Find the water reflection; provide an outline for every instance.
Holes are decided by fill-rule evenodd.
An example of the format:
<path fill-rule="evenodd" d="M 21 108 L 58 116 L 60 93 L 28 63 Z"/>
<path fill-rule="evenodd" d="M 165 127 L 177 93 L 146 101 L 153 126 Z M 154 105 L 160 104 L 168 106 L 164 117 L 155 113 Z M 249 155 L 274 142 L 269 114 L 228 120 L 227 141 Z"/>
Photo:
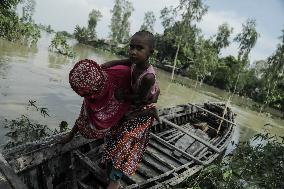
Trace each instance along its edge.
<path fill-rule="evenodd" d="M 0 44 L 1 58 L 2 56 L 11 57 L 26 58 L 31 57 L 37 53 L 38 51 L 38 50 L 37 46 L 34 46 L 28 47 L 25 45 L 18 43 L 14 43 L 4 40 L 0 39 Z"/>
<path fill-rule="evenodd" d="M 58 54 L 51 52 L 50 51 L 48 55 L 48 60 L 49 64 L 48 66 L 49 68 L 62 69 L 62 66 L 68 64 L 72 61 L 73 63 L 73 59 L 69 58 L 69 57 Z"/>

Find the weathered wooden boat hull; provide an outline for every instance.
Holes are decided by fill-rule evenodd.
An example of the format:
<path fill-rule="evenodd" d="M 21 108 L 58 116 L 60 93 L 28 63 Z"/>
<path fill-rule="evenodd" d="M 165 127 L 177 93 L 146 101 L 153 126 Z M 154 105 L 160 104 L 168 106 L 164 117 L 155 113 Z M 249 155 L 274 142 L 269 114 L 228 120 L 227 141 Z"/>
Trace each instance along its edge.
<path fill-rule="evenodd" d="M 230 142 L 235 129 L 234 125 L 234 115 L 229 108 L 223 116 L 224 106 L 220 104 L 207 104 L 198 106 L 191 104 L 180 105 L 173 108 L 167 108 L 159 111 L 162 123 L 156 123 L 152 126 L 150 142 L 137 172 L 134 176 L 130 177 L 123 176 L 122 183 L 125 188 L 163 188 L 167 186 L 173 186 L 181 182 L 185 179 L 193 175 L 204 167 L 220 157 Z M 101 188 L 106 186 L 107 182 L 105 170 L 101 169 L 98 165 L 98 160 L 101 154 L 100 146 L 103 141 L 95 140 L 87 140 L 80 136 L 78 136 L 69 143 L 63 146 L 57 143 L 60 139 L 62 135 L 58 135 L 51 138 L 17 147 L 4 152 L 4 156 L 9 165 L 26 185 L 29 188 L 89 188 Z M 218 130 L 221 123 L 220 131 L 216 137 L 209 137 L 208 133 L 200 129 L 198 124 L 206 125 L 208 130 Z"/>

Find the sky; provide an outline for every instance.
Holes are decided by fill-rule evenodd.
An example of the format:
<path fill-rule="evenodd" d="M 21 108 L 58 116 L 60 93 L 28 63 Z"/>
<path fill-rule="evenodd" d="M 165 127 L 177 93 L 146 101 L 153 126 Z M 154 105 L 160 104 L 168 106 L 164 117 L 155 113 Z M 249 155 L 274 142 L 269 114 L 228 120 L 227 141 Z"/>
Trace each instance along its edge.
<path fill-rule="evenodd" d="M 242 25 L 246 22 L 247 19 L 255 19 L 257 24 L 256 28 L 260 35 L 256 45 L 250 55 L 251 62 L 258 60 L 265 59 L 275 51 L 280 40 L 278 38 L 284 28 L 284 0 L 204 0 L 203 2 L 209 6 L 208 12 L 203 18 L 199 26 L 202 30 L 202 32 L 206 38 L 216 34 L 218 26 L 225 22 L 234 28 L 233 33 L 231 38 L 235 37 L 242 29 Z M 112 16 L 110 11 L 114 5 L 114 0 L 36 0 L 36 7 L 34 17 L 35 22 L 47 25 L 50 24 L 52 28 L 58 31 L 65 30 L 69 32 L 73 32 L 76 25 L 83 26 L 87 26 L 88 16 L 89 12 L 93 9 L 100 10 L 103 16 L 98 23 L 96 30 L 99 38 L 108 38 L 110 30 L 109 28 L 111 17 Z M 180 0 L 130 0 L 133 4 L 135 10 L 130 17 L 131 29 L 132 34 L 139 30 L 142 23 L 143 23 L 144 13 L 147 11 L 153 11 L 157 19 L 154 28 L 155 32 L 159 33 L 163 33 L 163 28 L 160 22 L 160 10 L 167 6 L 177 6 Z M 238 49 L 238 44 L 232 42 L 229 47 L 222 51 L 222 57 L 230 54 L 237 55 Z"/>

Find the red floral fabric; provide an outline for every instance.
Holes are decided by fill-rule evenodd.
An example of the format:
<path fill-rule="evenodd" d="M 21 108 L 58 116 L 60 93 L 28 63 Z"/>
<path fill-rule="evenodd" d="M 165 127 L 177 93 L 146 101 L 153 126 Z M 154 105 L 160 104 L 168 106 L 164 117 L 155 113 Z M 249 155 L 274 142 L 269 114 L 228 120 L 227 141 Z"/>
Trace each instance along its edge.
<path fill-rule="evenodd" d="M 78 94 L 84 98 L 83 105 L 82 105 L 80 114 L 78 118 L 75 123 L 78 127 L 80 132 L 84 137 L 89 138 L 101 138 L 107 131 L 110 128 L 117 124 L 128 111 L 129 109 L 129 102 L 120 102 L 116 100 L 114 94 L 115 90 L 119 88 L 129 92 L 130 88 L 130 68 L 125 66 L 117 66 L 109 69 L 103 70 L 96 62 L 91 60 L 85 59 L 75 64 L 74 68 L 70 71 L 69 78 L 69 82 L 73 90 Z"/>

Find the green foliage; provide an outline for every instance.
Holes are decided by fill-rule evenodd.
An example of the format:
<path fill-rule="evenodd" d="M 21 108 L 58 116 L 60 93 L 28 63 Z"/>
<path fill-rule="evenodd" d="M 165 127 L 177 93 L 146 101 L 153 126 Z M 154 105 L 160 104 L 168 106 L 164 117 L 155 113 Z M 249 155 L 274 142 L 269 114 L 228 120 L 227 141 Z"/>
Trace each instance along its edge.
<path fill-rule="evenodd" d="M 233 90 L 236 78 L 238 73 L 237 72 L 239 64 L 236 58 L 232 56 L 228 56 L 219 60 L 219 64 L 218 65 L 212 73 L 213 73 L 210 78 L 210 79 L 207 80 L 207 83 L 209 83 L 218 87 L 222 89 L 231 90 Z"/>
<path fill-rule="evenodd" d="M 124 43 L 129 39 L 130 25 L 129 19 L 131 15 L 134 10 L 132 3 L 126 0 L 115 0 L 115 4 L 113 9 L 111 10 L 112 14 L 111 23 L 110 27 L 111 31 L 110 37 L 113 44 Z"/>
<path fill-rule="evenodd" d="M 57 32 L 54 38 L 52 39 L 51 44 L 49 47 L 50 51 L 55 51 L 59 53 L 60 54 L 70 57 L 75 57 L 75 53 L 74 52 L 70 46 L 71 45 L 68 45 L 66 37 L 61 33 Z"/>
<path fill-rule="evenodd" d="M 158 52 L 159 50 L 158 57 L 159 61 L 162 62 L 166 59 L 172 62 L 177 54 L 177 60 L 181 61 L 181 67 L 189 67 L 189 64 L 193 62 L 196 57 L 196 44 L 200 30 L 195 24 L 200 21 L 202 17 L 207 11 L 207 6 L 204 5 L 201 0 L 181 0 L 179 5 L 175 8 L 164 8 L 161 12 L 162 25 L 164 26 L 165 30 L 161 40 L 157 44 Z M 167 48 L 162 48 L 162 50 L 158 49 L 163 46 L 167 46 Z M 177 21 L 176 18 L 178 18 L 181 17 L 181 20 Z"/>
<path fill-rule="evenodd" d="M 48 127 L 49 126 L 38 123 L 35 121 L 31 120 L 28 116 L 29 115 L 21 115 L 20 117 L 12 120 L 9 120 L 5 119 L 4 127 L 10 130 L 5 135 L 11 139 L 6 143 L 4 147 L 5 149 L 17 146 L 25 143 L 34 141 L 49 136 L 59 133 L 56 129 L 54 131 L 48 128 Z M 36 101 L 30 100 L 26 110 L 31 111 L 39 112 L 41 116 L 45 117 L 47 116 L 49 117 L 48 109 L 43 107 L 39 107 L 36 105 Z M 62 121 L 60 125 L 60 132 L 64 132 L 68 129 L 68 125 L 66 121 Z"/>
<path fill-rule="evenodd" d="M 145 13 L 143 24 L 141 26 L 140 30 L 144 30 L 148 31 L 152 33 L 154 32 L 154 24 L 156 20 L 154 13 L 151 11 L 149 11 Z"/>
<path fill-rule="evenodd" d="M 236 151 L 232 157 L 228 157 L 220 163 L 211 165 L 201 171 L 195 179 L 188 180 L 188 181 L 182 184 L 188 188 L 213 189 L 235 189 L 258 188 L 284 188 L 284 143 L 283 139 L 280 141 L 274 136 L 267 134 L 257 134 L 252 140 L 239 144 Z"/>
<path fill-rule="evenodd" d="M 51 27 L 51 25 L 48 25 L 38 24 L 38 28 L 39 28 L 47 32 L 48 33 L 54 33 L 55 32 Z"/>
<path fill-rule="evenodd" d="M 74 32 L 75 39 L 80 43 L 86 43 L 91 39 L 92 35 L 92 34 L 86 27 L 82 27 L 82 29 L 80 26 L 76 25 Z"/>
<path fill-rule="evenodd" d="M 20 0 L 1 0 L 0 7 L 0 14 L 4 15 L 5 16 L 10 16 L 15 14 L 15 7 L 22 1 Z"/>
<path fill-rule="evenodd" d="M 68 32 L 66 31 L 60 31 L 56 33 L 60 33 L 58 34 L 62 35 L 68 38 L 73 38 L 74 36 Z"/>
<path fill-rule="evenodd" d="M 122 20 L 122 9 L 121 0 L 115 0 L 115 3 L 113 9 L 111 11 L 112 15 L 110 29 L 111 30 L 110 37 L 114 43 L 117 41 L 118 31 L 119 33 L 120 24 Z"/>
<path fill-rule="evenodd" d="M 36 4 L 36 1 L 34 0 L 23 0 L 24 5 L 22 9 L 23 12 L 21 13 L 23 14 L 21 20 L 22 22 L 27 23 L 31 23 L 33 22 L 32 17 L 34 13 Z"/>
<path fill-rule="evenodd" d="M 88 25 L 87 29 L 86 27 L 81 27 L 78 25 L 76 25 L 74 32 L 74 36 L 76 40 L 80 43 L 87 44 L 91 43 L 91 42 L 96 40 L 96 33 L 95 29 L 97 25 L 97 23 L 100 19 L 102 16 L 100 12 L 100 11 L 94 9 L 90 12 L 89 16 Z"/>
<path fill-rule="evenodd" d="M 247 65 L 248 61 L 248 56 L 251 50 L 255 45 L 259 36 L 259 33 L 257 33 L 256 28 L 256 21 L 254 20 L 248 19 L 245 24 L 242 25 L 242 33 L 240 33 L 235 37 L 235 41 L 240 43 L 239 45 L 238 60 L 242 63 L 242 67 L 244 67 Z"/>
<path fill-rule="evenodd" d="M 221 49 L 226 47 L 229 46 L 230 43 L 229 38 L 232 32 L 233 32 L 233 28 L 230 28 L 228 24 L 226 23 L 223 24 L 218 27 L 218 31 L 215 37 L 215 41 L 214 41 L 213 45 L 216 50 L 218 54 L 220 53 Z"/>
<path fill-rule="evenodd" d="M 269 104 L 271 106 L 280 109 L 283 113 L 283 117 L 284 115 L 284 62 L 284 30 L 282 30 L 282 35 L 280 38 L 281 41 L 277 48 L 275 53 L 268 58 L 267 63 L 267 69 L 265 69 L 264 73 L 263 78 L 264 86 L 263 84 L 262 92 L 266 94 L 265 100 L 265 104 Z"/>
<path fill-rule="evenodd" d="M 92 34 L 91 38 L 96 38 L 96 34 L 95 29 L 97 25 L 97 23 L 100 19 L 102 16 L 101 12 L 98 10 L 93 9 L 89 14 L 88 29 L 89 29 L 91 34 Z"/>
<path fill-rule="evenodd" d="M 174 10 L 172 6 L 171 7 L 167 7 L 163 8 L 160 12 L 161 14 L 160 19 L 163 21 L 161 22 L 163 27 L 165 28 L 163 29 L 168 29 L 170 27 L 174 25 L 174 17 L 176 12 Z"/>
<path fill-rule="evenodd" d="M 195 75 L 197 79 L 197 81 L 201 81 L 201 83 L 202 83 L 206 76 L 211 76 L 211 74 L 214 70 L 214 69 L 218 64 L 218 55 L 211 41 L 209 40 L 205 40 L 201 37 L 200 36 L 196 43 L 195 48 L 195 57 L 193 65 L 190 70 L 193 76 L 194 75 Z"/>
<path fill-rule="evenodd" d="M 4 0 L 6 1 L 1 2 L 0 9 L 0 37 L 6 39 L 10 41 L 18 41 L 29 46 L 32 45 L 36 44 L 37 42 L 40 37 L 40 32 L 38 28 L 32 23 L 31 17 L 32 13 L 29 18 L 30 19 L 28 19 L 24 21 L 19 18 L 16 14 L 15 11 L 15 6 L 19 4 L 21 2 L 16 0 L 8 1 Z"/>

